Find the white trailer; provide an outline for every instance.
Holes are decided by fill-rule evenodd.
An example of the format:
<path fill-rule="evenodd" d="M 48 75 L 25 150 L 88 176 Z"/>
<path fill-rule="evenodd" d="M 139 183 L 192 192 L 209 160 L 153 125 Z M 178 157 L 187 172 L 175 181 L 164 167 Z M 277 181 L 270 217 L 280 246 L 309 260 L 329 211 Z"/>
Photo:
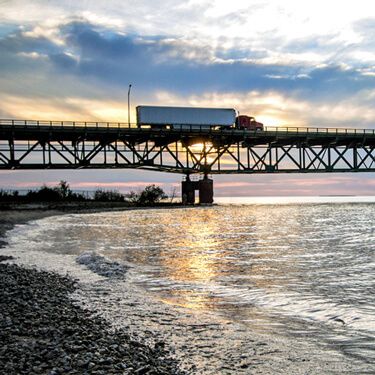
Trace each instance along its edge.
<path fill-rule="evenodd" d="M 236 113 L 234 109 L 214 108 L 182 107 L 147 106 L 137 106 L 137 123 L 138 127 L 148 125 L 152 127 L 163 127 L 169 126 L 175 129 L 205 129 L 213 127 L 229 127 L 235 125 Z"/>

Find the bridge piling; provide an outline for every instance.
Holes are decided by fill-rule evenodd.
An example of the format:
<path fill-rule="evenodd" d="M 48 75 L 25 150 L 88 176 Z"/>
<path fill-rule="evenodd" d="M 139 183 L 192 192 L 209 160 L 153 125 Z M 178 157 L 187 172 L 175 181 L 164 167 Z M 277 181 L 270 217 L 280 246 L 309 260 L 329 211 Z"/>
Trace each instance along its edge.
<path fill-rule="evenodd" d="M 199 182 L 199 203 L 202 204 L 212 204 L 213 202 L 213 179 L 211 179 L 206 176 L 201 180 Z"/>
<path fill-rule="evenodd" d="M 182 181 L 181 185 L 182 189 L 182 195 L 181 193 L 182 198 L 182 202 L 183 204 L 192 205 L 195 203 L 195 189 L 196 191 L 198 187 L 197 185 L 197 181 L 191 181 L 189 175 L 186 175 L 186 179 Z"/>
<path fill-rule="evenodd" d="M 181 182 L 182 192 L 182 200 L 183 204 L 192 205 L 195 203 L 195 191 L 198 190 L 199 192 L 199 204 L 213 204 L 213 179 L 210 179 L 206 176 L 202 179 L 198 181 L 191 181 L 189 175 L 187 175 L 185 180 Z"/>

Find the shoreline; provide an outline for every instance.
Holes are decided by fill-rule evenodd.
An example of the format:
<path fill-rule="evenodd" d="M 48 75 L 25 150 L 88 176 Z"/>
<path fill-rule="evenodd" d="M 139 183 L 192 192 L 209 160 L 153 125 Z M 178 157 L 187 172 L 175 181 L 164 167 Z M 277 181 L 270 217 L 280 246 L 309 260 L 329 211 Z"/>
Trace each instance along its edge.
<path fill-rule="evenodd" d="M 123 211 L 141 210 L 156 209 L 168 209 L 189 208 L 198 207 L 196 206 L 187 206 L 180 204 L 166 204 L 151 206 L 131 206 L 126 204 L 115 202 L 49 202 L 27 203 L 8 203 L 0 202 L 0 210 L 1 214 L 0 221 L 0 249 L 8 244 L 4 239 L 6 232 L 10 230 L 17 224 L 25 224 L 30 221 L 41 219 L 56 215 L 93 213 Z"/>
<path fill-rule="evenodd" d="M 103 318 L 98 317 L 95 310 L 83 308 L 74 302 L 70 295 L 80 289 L 78 283 L 69 276 L 62 276 L 52 272 L 34 269 L 11 263 L 15 258 L 0 253 L 0 338 L 3 344 L 0 348 L 0 366 L 9 373 L 30 374 L 43 374 L 56 375 L 65 373 L 78 374 L 86 373 L 95 374 L 184 374 L 188 373 L 181 370 L 176 359 L 172 358 L 163 341 L 157 341 L 152 347 L 134 333 L 124 328 L 115 329 Z M 0 249 L 6 246 L 5 233 L 16 225 L 51 216 L 72 213 L 91 213 L 118 210 L 139 209 L 135 207 L 103 207 L 52 209 L 43 207 L 23 209 L 18 208 L 2 212 L 0 222 Z"/>

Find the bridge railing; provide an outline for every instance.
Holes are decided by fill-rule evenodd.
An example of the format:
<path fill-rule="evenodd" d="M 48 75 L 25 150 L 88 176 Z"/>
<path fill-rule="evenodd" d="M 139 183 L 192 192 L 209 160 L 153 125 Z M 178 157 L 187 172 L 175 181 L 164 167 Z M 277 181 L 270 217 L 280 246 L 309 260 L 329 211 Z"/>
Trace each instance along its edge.
<path fill-rule="evenodd" d="M 267 125 L 264 130 L 268 132 L 285 133 L 297 133 L 326 134 L 351 134 L 349 135 L 356 134 L 375 134 L 375 129 L 368 129 L 346 128 L 330 128 L 308 127 L 287 127 L 279 126 L 272 127 Z"/>
<path fill-rule="evenodd" d="M 121 129 L 138 128 L 137 123 L 115 122 L 76 121 L 57 121 L 35 120 L 0 119 L 0 126 L 23 126 L 27 128 L 51 127 L 52 128 L 93 128 L 104 129 L 102 128 L 112 129 L 116 128 Z M 340 128 L 301 127 L 277 126 L 266 126 L 263 131 L 255 130 L 242 130 L 242 132 L 249 134 L 253 133 L 257 134 L 261 134 L 264 132 L 270 133 L 305 134 L 326 134 L 339 135 L 368 134 L 375 135 L 375 129 Z M 210 127 L 207 125 L 196 125 L 174 124 L 176 130 L 196 132 L 219 132 L 223 130 L 238 131 L 238 129 L 232 128 L 223 129 L 218 127 Z M 164 131 L 172 128 L 159 127 Z"/>
<path fill-rule="evenodd" d="M 39 127 L 43 127 L 47 126 L 57 128 L 73 127 L 83 128 L 81 127 L 112 128 L 137 128 L 137 124 L 133 123 L 129 124 L 120 122 L 106 122 L 84 121 L 57 121 L 35 120 L 24 120 L 4 119 L 0 119 L 0 125 L 11 126 Z"/>

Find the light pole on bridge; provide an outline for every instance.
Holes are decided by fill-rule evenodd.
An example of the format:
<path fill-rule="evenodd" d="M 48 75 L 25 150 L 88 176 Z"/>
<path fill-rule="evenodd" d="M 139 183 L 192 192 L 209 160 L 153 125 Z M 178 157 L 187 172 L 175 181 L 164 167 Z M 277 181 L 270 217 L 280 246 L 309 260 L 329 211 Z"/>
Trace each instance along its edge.
<path fill-rule="evenodd" d="M 130 127 L 130 95 L 132 84 L 129 84 L 128 91 L 128 127 Z"/>

